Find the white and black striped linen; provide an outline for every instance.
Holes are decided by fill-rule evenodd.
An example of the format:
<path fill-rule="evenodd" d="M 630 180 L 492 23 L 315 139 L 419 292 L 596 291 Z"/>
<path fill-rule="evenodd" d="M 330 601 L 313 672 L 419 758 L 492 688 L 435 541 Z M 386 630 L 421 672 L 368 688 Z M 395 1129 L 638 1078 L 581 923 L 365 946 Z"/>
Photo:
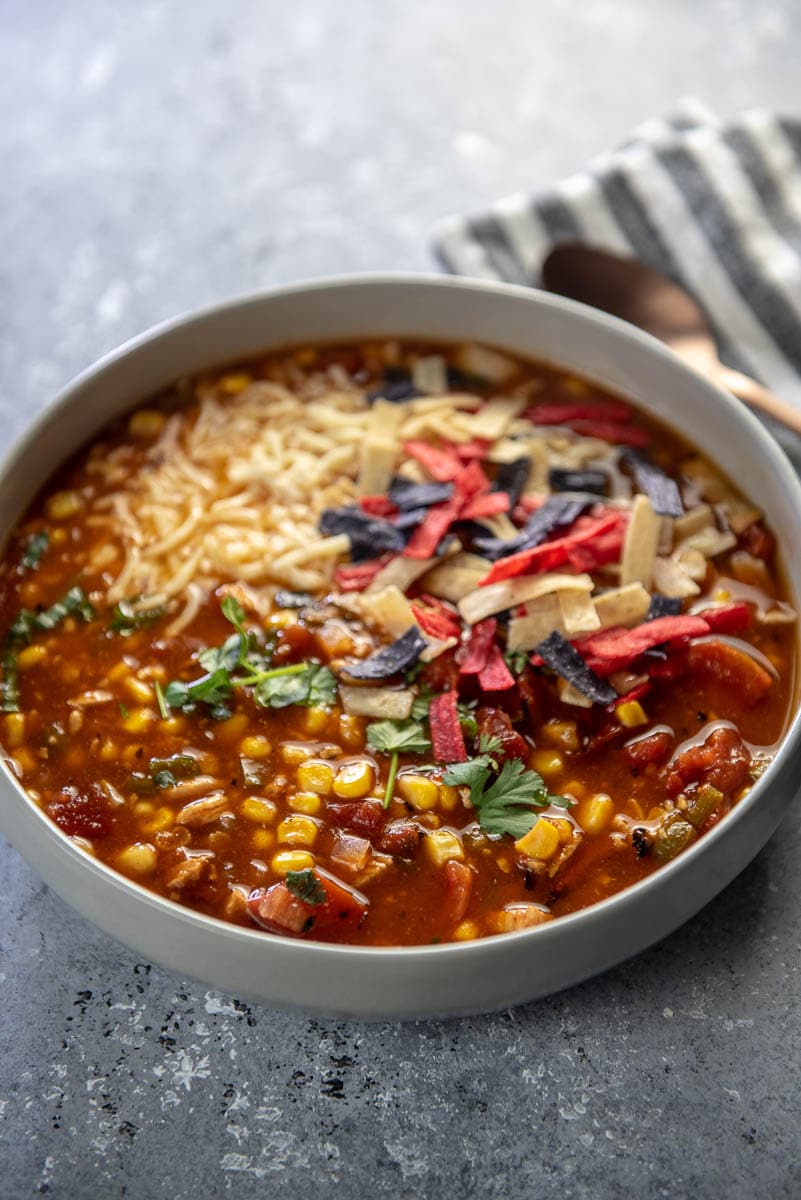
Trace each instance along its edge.
<path fill-rule="evenodd" d="M 583 170 L 540 196 L 507 196 L 482 214 L 445 218 L 436 231 L 435 247 L 442 262 L 450 272 L 538 286 L 543 258 L 560 241 L 577 240 L 643 259 L 686 286 L 703 306 L 717 334 L 724 361 L 757 378 L 789 402 L 801 408 L 801 122 L 782 119 L 765 110 L 754 110 L 724 124 L 696 101 L 684 101 L 671 117 L 647 122 L 617 151 L 597 157 Z M 798 464 L 801 440 L 770 422 L 770 426 Z"/>

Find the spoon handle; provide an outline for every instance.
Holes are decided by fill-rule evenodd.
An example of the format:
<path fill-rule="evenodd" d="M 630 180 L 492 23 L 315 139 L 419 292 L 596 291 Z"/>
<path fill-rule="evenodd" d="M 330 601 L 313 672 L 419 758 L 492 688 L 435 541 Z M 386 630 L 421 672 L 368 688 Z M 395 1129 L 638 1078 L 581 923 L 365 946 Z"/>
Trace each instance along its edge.
<path fill-rule="evenodd" d="M 801 435 L 801 412 L 779 398 L 752 378 L 735 370 L 723 366 L 716 374 L 717 381 L 739 398 L 748 404 L 763 411 Z"/>

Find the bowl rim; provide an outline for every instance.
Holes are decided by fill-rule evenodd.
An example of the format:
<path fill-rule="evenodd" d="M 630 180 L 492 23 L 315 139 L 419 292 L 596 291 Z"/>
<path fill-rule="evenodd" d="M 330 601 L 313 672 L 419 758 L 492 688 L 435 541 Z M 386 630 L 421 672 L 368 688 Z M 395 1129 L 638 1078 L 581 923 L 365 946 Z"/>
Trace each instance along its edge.
<path fill-rule="evenodd" d="M 488 945 L 521 943 L 535 937 L 544 945 L 561 937 L 560 931 L 600 922 L 620 909 L 636 906 L 637 898 L 670 886 L 675 878 L 693 870 L 696 860 L 729 836 L 759 802 L 788 759 L 801 745 L 800 671 L 796 668 L 794 708 L 773 759 L 745 797 L 717 824 L 680 855 L 637 882 L 604 899 L 536 927 L 467 941 L 417 945 L 357 945 L 280 937 L 196 911 L 148 889 L 82 850 L 36 805 L 3 756 L 0 760 L 2 773 L 40 825 L 43 836 L 53 839 L 78 867 L 165 916 L 206 931 L 210 937 L 220 936 L 268 949 L 279 941 L 283 952 L 300 959 L 310 956 L 358 959 L 366 956 L 377 964 L 383 960 L 449 958 L 480 954 Z M 0 478 L 4 478 L 59 411 L 68 408 L 78 394 L 107 369 L 174 332 L 208 320 L 295 295 L 365 288 L 420 287 L 514 297 L 534 305 L 561 311 L 641 347 L 662 360 L 729 411 L 746 428 L 790 496 L 801 525 L 801 483 L 784 452 L 750 410 L 720 386 L 701 375 L 655 337 L 622 320 L 581 303 L 532 287 L 479 278 L 407 271 L 376 272 L 368 271 L 312 278 L 251 291 L 168 317 L 112 348 L 69 380 L 12 442 L 0 461 Z M 62 462 L 81 448 L 71 447 Z M 372 336 L 368 330 L 351 338 Z M 265 351 L 270 349 L 269 336 L 265 337 Z M 504 348 L 496 339 L 487 344 Z M 800 630 L 795 639 L 798 651 Z"/>

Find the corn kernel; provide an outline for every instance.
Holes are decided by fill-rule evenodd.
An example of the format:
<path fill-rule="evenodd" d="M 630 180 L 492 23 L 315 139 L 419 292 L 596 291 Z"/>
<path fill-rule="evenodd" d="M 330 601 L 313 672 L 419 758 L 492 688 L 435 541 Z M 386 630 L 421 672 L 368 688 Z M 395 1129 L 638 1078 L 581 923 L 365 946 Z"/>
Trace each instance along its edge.
<path fill-rule="evenodd" d="M 302 815 L 293 815 L 282 820 L 278 827 L 277 834 L 279 841 L 289 845 L 312 846 L 317 837 L 319 830 L 317 823 L 310 817 Z"/>
<path fill-rule="evenodd" d="M 235 713 L 230 717 L 222 721 L 216 723 L 215 728 L 216 737 L 222 740 L 233 740 L 242 737 L 249 723 L 249 716 L 245 713 Z"/>
<path fill-rule="evenodd" d="M 560 844 L 559 832 L 554 824 L 545 818 L 539 818 L 531 830 L 515 842 L 515 848 L 522 853 L 531 858 L 542 861 L 550 860 L 556 853 Z"/>
<path fill-rule="evenodd" d="M 322 803 L 321 796 L 313 792 L 309 792 L 299 791 L 289 798 L 288 805 L 291 810 L 312 816 L 317 814 L 320 810 Z"/>
<path fill-rule="evenodd" d="M 121 851 L 117 858 L 117 866 L 124 872 L 142 876 L 150 874 L 157 868 L 157 853 L 155 847 L 149 843 L 135 843 Z"/>
<path fill-rule="evenodd" d="M 114 760 L 117 756 L 117 749 L 115 743 L 108 737 L 101 745 L 97 755 L 102 761 L 106 762 Z"/>
<path fill-rule="evenodd" d="M 269 629 L 284 629 L 297 624 L 298 618 L 296 611 L 292 610 L 280 610 L 271 614 L 266 621 L 266 627 Z"/>
<path fill-rule="evenodd" d="M 311 366 L 316 362 L 318 355 L 318 351 L 314 348 L 305 348 L 295 351 L 294 356 L 296 363 L 302 367 L 307 367 Z"/>
<path fill-rule="evenodd" d="M 312 753 L 311 749 L 306 745 L 292 742 L 283 744 L 280 749 L 281 757 L 287 764 L 296 765 L 311 757 Z"/>
<path fill-rule="evenodd" d="M 147 683 L 135 677 L 129 677 L 125 682 L 125 686 L 130 696 L 135 700 L 142 704 L 152 703 L 154 696 L 153 690 Z"/>
<path fill-rule="evenodd" d="M 304 718 L 304 730 L 309 734 L 318 734 L 324 731 L 328 723 L 329 717 L 329 713 L 325 708 L 314 706 L 307 709 Z"/>
<path fill-rule="evenodd" d="M 245 798 L 240 807 L 240 813 L 248 820 L 260 824 L 268 824 L 275 820 L 277 813 L 277 807 L 271 800 L 261 797 L 252 796 Z"/>
<path fill-rule="evenodd" d="M 251 844 L 254 850 L 260 851 L 264 851 L 272 849 L 275 839 L 272 831 L 264 828 L 259 828 L 254 831 L 251 837 Z"/>
<path fill-rule="evenodd" d="M 301 850 L 283 850 L 276 853 L 271 860 L 271 867 L 276 874 L 285 875 L 289 871 L 298 871 L 312 868 L 315 864 L 314 855 L 307 851 Z"/>
<path fill-rule="evenodd" d="M 459 794 L 458 789 L 449 785 L 439 784 L 439 803 L 441 808 L 447 812 L 452 812 L 457 806 L 459 802 Z"/>
<path fill-rule="evenodd" d="M 158 808 L 151 819 L 140 823 L 140 829 L 144 834 L 149 835 L 161 832 L 172 827 L 175 822 L 175 815 L 173 811 L 165 806 Z"/>
<path fill-rule="evenodd" d="M 272 750 L 272 745 L 268 738 L 261 735 L 250 735 L 243 738 L 240 744 L 240 750 L 242 755 L 252 759 L 260 759 L 268 757 Z"/>
<path fill-rule="evenodd" d="M 300 789 L 304 791 L 314 792 L 321 796 L 326 796 L 330 793 L 334 777 L 334 770 L 328 762 L 316 760 L 309 760 L 300 764 L 297 769 L 297 782 Z"/>
<path fill-rule="evenodd" d="M 480 936 L 480 929 L 476 922 L 471 920 L 464 920 L 455 928 L 452 934 L 453 939 L 459 941 L 468 940 L 472 940 Z"/>
<path fill-rule="evenodd" d="M 542 726 L 539 732 L 541 739 L 552 747 L 569 751 L 575 751 L 579 749 L 579 740 L 576 722 L 571 721 L 551 721 Z"/>
<path fill-rule="evenodd" d="M 535 750 L 532 754 L 532 766 L 543 778 L 547 780 L 560 774 L 564 767 L 562 756 L 555 751 L 547 750 Z"/>
<path fill-rule="evenodd" d="M 48 652 L 46 647 L 40 643 L 28 646 L 19 653 L 17 657 L 17 665 L 20 670 L 24 670 L 39 663 L 47 657 Z"/>
<path fill-rule="evenodd" d="M 14 758 L 24 773 L 31 773 L 40 765 L 30 751 L 24 747 L 15 751 Z"/>
<path fill-rule="evenodd" d="M 355 799 L 363 798 L 372 790 L 375 780 L 373 766 L 367 761 L 362 759 L 346 763 L 339 769 L 333 783 L 333 790 L 336 795 L 342 798 Z"/>
<path fill-rule="evenodd" d="M 611 820 L 614 813 L 614 804 L 610 796 L 605 793 L 598 793 L 581 802 L 576 813 L 577 819 L 583 830 L 589 835 L 595 835 L 603 831 Z"/>
<path fill-rule="evenodd" d="M 618 718 L 623 726 L 627 728 L 632 728 L 648 723 L 648 717 L 638 700 L 630 700 L 618 705 L 615 710 Z"/>
<path fill-rule="evenodd" d="M 364 723 L 363 718 L 350 714 L 342 714 L 339 719 L 339 733 L 343 743 L 349 747 L 357 747 L 362 745 L 364 733 Z"/>
<path fill-rule="evenodd" d="M 569 377 L 562 382 L 562 386 L 563 390 L 573 395 L 583 396 L 588 394 L 589 388 L 585 381 L 577 377 Z"/>
<path fill-rule="evenodd" d="M 67 531 L 62 528 L 55 528 L 50 534 L 50 545 L 61 545 L 67 540 Z"/>
<path fill-rule="evenodd" d="M 435 782 L 426 776 L 409 773 L 398 775 L 396 789 L 403 799 L 418 811 L 426 811 L 435 807 L 439 799 L 439 790 Z"/>
<path fill-rule="evenodd" d="M 67 520 L 77 514 L 83 506 L 83 502 L 79 493 L 75 491 L 61 491 L 52 495 L 47 502 L 46 509 L 48 516 L 54 520 Z"/>
<path fill-rule="evenodd" d="M 227 395 L 235 395 L 242 391 L 252 383 L 252 377 L 250 373 L 245 371 L 238 372 L 230 372 L 220 378 L 219 383 L 219 387 L 222 392 Z"/>
<path fill-rule="evenodd" d="M 138 818 L 146 818 L 151 816 L 155 811 L 155 806 L 152 802 L 145 800 L 141 800 L 134 804 L 133 809 L 134 816 Z"/>
<path fill-rule="evenodd" d="M 713 594 L 713 599 L 722 602 L 727 602 L 732 599 L 731 592 L 724 588 L 718 587 Z"/>
<path fill-rule="evenodd" d="M 127 677 L 129 673 L 129 667 L 125 662 L 119 661 L 110 668 L 106 677 L 109 682 L 117 682 Z"/>
<path fill-rule="evenodd" d="M 564 785 L 562 789 L 562 793 L 570 796 L 576 800 L 581 800 L 587 795 L 587 789 L 585 785 L 576 780 L 572 780 Z"/>
<path fill-rule="evenodd" d="M 429 857 L 435 865 L 442 866 L 448 861 L 454 859 L 462 860 L 464 856 L 463 846 L 458 836 L 449 829 L 438 829 L 425 836 L 424 847 Z"/>
<path fill-rule="evenodd" d="M 7 746 L 12 749 L 16 749 L 22 745 L 25 735 L 25 729 L 26 723 L 25 714 L 18 712 L 6 713 L 4 718 L 5 730 L 5 738 Z"/>
<path fill-rule="evenodd" d="M 185 730 L 187 723 L 187 719 L 182 715 L 174 715 L 162 721 L 160 725 L 160 732 L 167 733 L 179 733 Z"/>
<path fill-rule="evenodd" d="M 165 414 L 155 409 L 144 408 L 133 413 L 129 420 L 128 425 L 129 432 L 135 437 L 154 438 L 160 434 L 166 422 Z"/>
<path fill-rule="evenodd" d="M 128 732 L 137 734 L 145 731 L 154 722 L 156 715 L 152 709 L 146 708 L 139 708 L 131 711 L 124 719 L 122 723 L 124 729 Z"/>

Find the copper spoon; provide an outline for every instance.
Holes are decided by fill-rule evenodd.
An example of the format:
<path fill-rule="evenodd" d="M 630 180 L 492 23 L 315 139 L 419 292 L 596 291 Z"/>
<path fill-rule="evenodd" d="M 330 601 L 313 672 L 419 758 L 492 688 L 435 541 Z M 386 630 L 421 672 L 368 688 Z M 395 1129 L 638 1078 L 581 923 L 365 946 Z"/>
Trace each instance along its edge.
<path fill-rule="evenodd" d="M 687 291 L 665 276 L 639 260 L 621 257 L 600 249 L 577 243 L 563 243 L 550 252 L 542 265 L 542 282 L 546 290 L 583 302 L 638 326 L 664 342 L 702 374 L 724 387 L 745 402 L 801 433 L 801 413 L 748 376 L 725 366 L 719 359 L 714 337 L 703 311 Z"/>

